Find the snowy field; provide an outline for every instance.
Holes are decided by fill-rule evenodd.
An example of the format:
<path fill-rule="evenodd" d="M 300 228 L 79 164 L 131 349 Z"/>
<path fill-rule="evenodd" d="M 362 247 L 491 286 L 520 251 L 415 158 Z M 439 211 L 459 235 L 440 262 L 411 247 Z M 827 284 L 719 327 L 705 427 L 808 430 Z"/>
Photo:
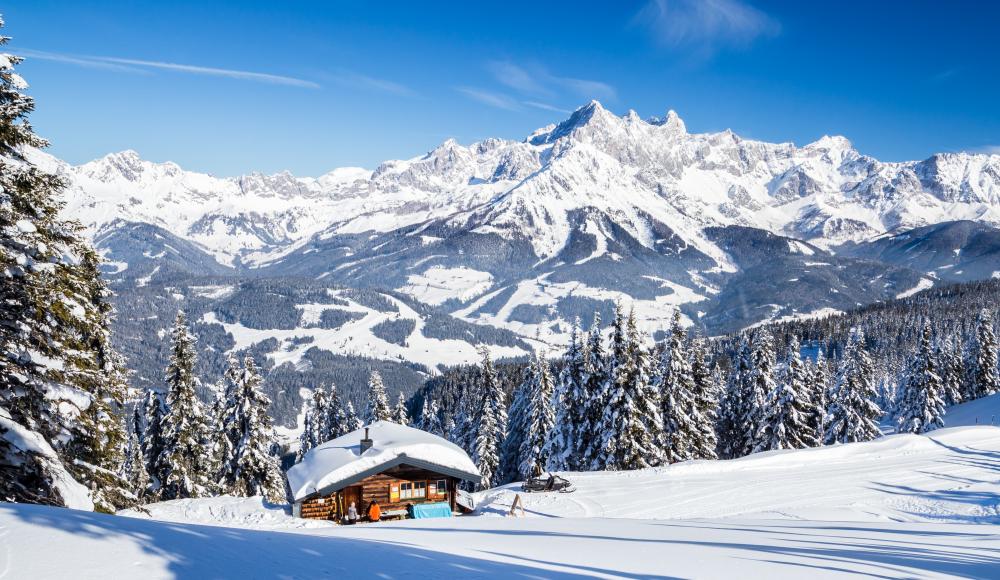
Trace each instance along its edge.
<path fill-rule="evenodd" d="M 1000 395 L 950 409 L 951 426 L 926 436 L 894 435 L 873 442 L 799 451 L 771 452 L 733 461 L 695 462 L 635 472 L 566 474 L 578 487 L 570 494 L 522 494 L 526 517 L 505 517 L 516 485 L 480 493 L 478 515 L 442 520 L 421 520 L 346 527 L 291 518 L 286 506 L 269 505 L 256 498 L 220 498 L 166 502 L 115 517 L 79 511 L 0 503 L 1 576 L 16 578 L 446 578 L 576 578 L 599 577 L 636 578 L 704 577 L 719 578 L 819 578 L 858 575 L 882 578 L 997 578 L 1000 571 L 1000 428 L 988 425 L 1000 405 Z"/>

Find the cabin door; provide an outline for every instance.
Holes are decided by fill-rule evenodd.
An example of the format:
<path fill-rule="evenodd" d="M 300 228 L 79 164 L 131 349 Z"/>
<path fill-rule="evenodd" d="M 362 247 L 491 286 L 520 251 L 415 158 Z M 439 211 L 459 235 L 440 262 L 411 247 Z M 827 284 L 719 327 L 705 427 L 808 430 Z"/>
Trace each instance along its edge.
<path fill-rule="evenodd" d="M 361 515 L 365 514 L 366 506 L 361 505 L 361 486 L 351 486 L 344 489 L 343 494 L 344 500 L 344 504 L 343 508 L 346 513 L 353 501 L 360 516 Z"/>

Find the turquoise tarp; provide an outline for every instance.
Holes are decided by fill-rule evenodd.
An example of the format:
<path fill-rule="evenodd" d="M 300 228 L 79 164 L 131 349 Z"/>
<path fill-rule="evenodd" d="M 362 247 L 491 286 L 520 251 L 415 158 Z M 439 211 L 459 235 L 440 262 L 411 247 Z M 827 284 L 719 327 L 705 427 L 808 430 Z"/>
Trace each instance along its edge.
<path fill-rule="evenodd" d="M 452 512 L 450 506 L 447 502 L 416 504 L 412 506 L 412 517 L 416 519 L 445 517 L 452 517 Z"/>

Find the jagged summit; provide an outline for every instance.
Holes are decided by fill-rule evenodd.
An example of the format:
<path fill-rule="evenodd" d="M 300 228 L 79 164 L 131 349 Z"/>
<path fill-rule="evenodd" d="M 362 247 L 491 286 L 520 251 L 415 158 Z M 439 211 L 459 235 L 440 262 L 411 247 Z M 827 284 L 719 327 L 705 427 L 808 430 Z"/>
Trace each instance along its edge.
<path fill-rule="evenodd" d="M 617 116 L 595 100 L 581 106 L 561 122 L 536 130 L 524 142 L 492 138 L 465 146 L 450 138 L 418 158 L 386 161 L 373 171 L 356 168 L 337 169 L 317 178 L 297 177 L 287 172 L 220 178 L 184 170 L 172 163 L 150 163 L 133 151 L 122 151 L 77 167 L 61 166 L 74 185 L 69 208 L 88 225 L 98 227 L 117 218 L 153 224 L 209 248 L 225 264 L 238 260 L 251 264 L 279 256 L 316 235 L 388 231 L 434 220 L 528 240 L 539 258 L 554 255 L 569 242 L 579 211 L 597 211 L 651 248 L 650 220 L 664 224 L 707 254 L 719 255 L 700 238 L 703 227 L 747 224 L 828 246 L 951 219 L 975 219 L 987 223 L 1000 223 L 1000 157 L 959 153 L 935 156 L 920 162 L 886 163 L 858 154 L 846 137 L 825 136 L 803 147 L 743 139 L 732 132 L 689 133 L 682 118 L 671 108 L 662 118 L 641 119 L 633 110 Z"/>

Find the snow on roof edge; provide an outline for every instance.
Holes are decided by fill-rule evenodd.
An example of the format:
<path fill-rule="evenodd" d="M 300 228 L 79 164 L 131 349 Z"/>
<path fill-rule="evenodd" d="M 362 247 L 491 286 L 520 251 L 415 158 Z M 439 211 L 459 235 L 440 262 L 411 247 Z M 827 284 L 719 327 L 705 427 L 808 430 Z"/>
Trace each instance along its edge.
<path fill-rule="evenodd" d="M 294 501 L 300 501 L 314 494 L 334 491 L 380 471 L 404 463 L 433 470 L 437 469 L 444 474 L 475 482 L 481 479 L 480 473 L 466 452 L 456 445 L 443 438 L 421 430 L 386 421 L 379 421 L 366 426 L 373 443 L 372 447 L 360 454 L 360 443 L 365 431 L 364 427 L 322 444 L 307 453 L 301 462 L 289 469 L 287 476 Z"/>

